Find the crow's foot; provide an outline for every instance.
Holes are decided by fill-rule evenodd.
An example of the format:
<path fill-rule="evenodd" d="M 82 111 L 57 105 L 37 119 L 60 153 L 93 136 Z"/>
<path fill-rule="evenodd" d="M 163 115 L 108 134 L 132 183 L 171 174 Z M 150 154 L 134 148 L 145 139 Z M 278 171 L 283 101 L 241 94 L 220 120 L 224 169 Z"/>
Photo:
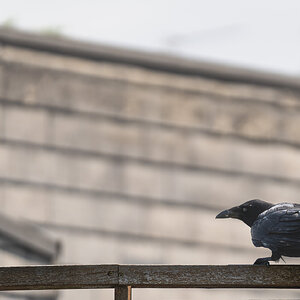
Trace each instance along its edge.
<path fill-rule="evenodd" d="M 254 263 L 254 265 L 270 265 L 269 260 L 272 258 L 268 257 L 266 258 L 258 258 Z"/>

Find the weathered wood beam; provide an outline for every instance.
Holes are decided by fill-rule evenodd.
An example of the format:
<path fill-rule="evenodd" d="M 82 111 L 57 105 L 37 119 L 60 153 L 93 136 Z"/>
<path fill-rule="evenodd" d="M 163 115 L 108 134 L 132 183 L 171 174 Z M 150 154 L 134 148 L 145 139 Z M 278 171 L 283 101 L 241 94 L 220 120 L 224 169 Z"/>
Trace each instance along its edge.
<path fill-rule="evenodd" d="M 300 288 L 300 265 L 279 265 L 265 266 L 243 265 L 163 265 L 159 266 L 151 265 L 120 265 L 119 270 L 119 283 L 132 286 L 134 288 L 225 288 Z"/>
<path fill-rule="evenodd" d="M 13 267 L 0 267 L 0 291 L 11 290 L 33 290 L 56 289 L 83 289 L 106 288 L 112 288 L 118 285 L 118 265 L 55 265 L 51 266 L 35 266 Z"/>
<path fill-rule="evenodd" d="M 121 286 L 116 288 L 115 289 L 115 300 L 131 300 L 132 298 L 132 291 L 130 286 Z"/>
<path fill-rule="evenodd" d="M 136 288 L 296 288 L 300 288 L 300 265 L 280 265 L 264 266 L 242 265 L 134 265 L 57 265 L 53 266 L 35 266 L 13 267 L 0 267 L 0 291 L 11 290 L 33 290 L 56 289 L 83 289 L 106 288 L 115 288 L 126 287 L 127 298 L 129 294 L 129 287 Z M 124 289 L 119 289 L 117 292 L 124 296 Z"/>

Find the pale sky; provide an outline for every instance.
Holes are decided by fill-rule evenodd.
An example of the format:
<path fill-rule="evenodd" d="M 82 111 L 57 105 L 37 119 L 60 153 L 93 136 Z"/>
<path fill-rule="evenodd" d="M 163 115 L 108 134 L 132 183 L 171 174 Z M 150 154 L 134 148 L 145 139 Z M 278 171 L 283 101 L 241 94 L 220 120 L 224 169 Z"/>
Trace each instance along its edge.
<path fill-rule="evenodd" d="M 300 76 L 300 0 L 197 0 L 111 0 L 22 0 L 0 0 L 0 24 L 10 20 L 18 28 L 37 31 L 52 28 L 57 29 L 63 34 L 73 38 L 120 46 L 175 54 L 203 60 L 291 74 Z"/>

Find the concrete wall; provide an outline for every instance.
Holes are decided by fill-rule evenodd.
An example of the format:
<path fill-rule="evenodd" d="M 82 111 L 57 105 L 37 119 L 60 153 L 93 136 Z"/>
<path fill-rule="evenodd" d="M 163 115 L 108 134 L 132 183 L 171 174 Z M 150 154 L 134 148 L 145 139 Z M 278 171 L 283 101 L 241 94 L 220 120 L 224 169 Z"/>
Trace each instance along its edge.
<path fill-rule="evenodd" d="M 235 82 L 198 76 L 187 76 L 129 65 L 86 59 L 2 43 L 0 47 L 0 200 L 2 211 L 11 217 L 30 219 L 63 241 L 62 263 L 109 263 L 218 264 L 252 263 L 256 258 L 268 254 L 267 250 L 254 248 L 251 244 L 249 229 L 237 220 L 214 220 L 217 211 L 254 198 L 261 198 L 275 203 L 286 201 L 297 202 L 300 192 L 300 95 L 297 89 Z M 252 297 L 274 297 L 274 292 L 157 290 L 145 291 L 134 291 L 139 299 L 158 297 L 168 299 L 197 299 L 201 296 L 207 299 L 230 299 L 236 295 L 241 299 Z M 94 299 L 102 296 L 106 299 L 112 298 L 111 291 L 70 291 L 62 293 L 63 299 L 76 298 Z M 295 292 L 277 291 L 276 296 L 281 295 L 296 296 Z M 2 261 L 8 265 L 12 260 Z"/>

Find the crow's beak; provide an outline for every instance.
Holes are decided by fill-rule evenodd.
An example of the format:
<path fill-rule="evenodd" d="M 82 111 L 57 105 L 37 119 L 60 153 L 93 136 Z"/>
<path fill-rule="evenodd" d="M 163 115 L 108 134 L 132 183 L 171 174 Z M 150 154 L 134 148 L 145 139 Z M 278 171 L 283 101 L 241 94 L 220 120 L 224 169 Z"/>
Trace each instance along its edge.
<path fill-rule="evenodd" d="M 237 206 L 227 210 L 225 210 L 219 213 L 216 217 L 217 218 L 235 218 L 240 219 L 241 215 L 241 208 Z"/>
<path fill-rule="evenodd" d="M 229 218 L 230 216 L 229 210 L 225 210 L 221 212 L 215 217 L 218 218 Z"/>

